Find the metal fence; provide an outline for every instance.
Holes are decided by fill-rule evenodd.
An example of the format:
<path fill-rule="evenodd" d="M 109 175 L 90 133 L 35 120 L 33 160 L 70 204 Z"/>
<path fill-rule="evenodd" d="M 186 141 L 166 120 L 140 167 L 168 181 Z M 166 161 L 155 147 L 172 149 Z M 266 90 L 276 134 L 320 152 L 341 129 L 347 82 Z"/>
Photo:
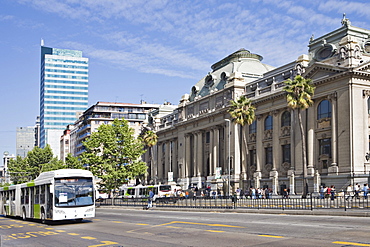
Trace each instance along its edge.
<path fill-rule="evenodd" d="M 153 206 L 158 207 L 185 208 L 198 208 L 221 209 L 273 209 L 288 210 L 292 209 L 297 210 L 332 209 L 340 209 L 344 210 L 355 209 L 370 209 L 370 199 L 363 197 L 356 198 L 356 197 L 337 196 L 334 198 L 326 198 L 312 197 L 304 198 L 294 197 L 288 198 L 276 197 L 269 199 L 257 199 L 229 197 L 214 198 L 206 197 L 183 198 L 171 197 L 158 199 L 153 202 Z M 148 198 L 116 198 L 114 199 L 103 199 L 95 204 L 98 206 L 113 206 L 147 207 L 148 202 Z"/>

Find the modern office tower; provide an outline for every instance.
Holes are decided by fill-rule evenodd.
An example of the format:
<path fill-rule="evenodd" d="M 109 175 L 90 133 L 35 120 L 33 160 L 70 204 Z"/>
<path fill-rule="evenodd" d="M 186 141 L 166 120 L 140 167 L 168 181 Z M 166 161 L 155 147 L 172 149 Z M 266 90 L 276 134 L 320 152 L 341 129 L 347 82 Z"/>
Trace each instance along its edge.
<path fill-rule="evenodd" d="M 60 138 L 67 125 L 74 123 L 77 119 L 79 113 L 85 111 L 88 105 L 88 58 L 82 57 L 82 51 L 61 49 L 45 47 L 42 41 L 41 48 L 41 68 L 40 91 L 40 147 L 44 148 L 48 143 L 52 149 L 54 155 L 60 156 Z"/>
<path fill-rule="evenodd" d="M 33 149 L 35 145 L 35 127 L 17 127 L 16 132 L 16 156 L 22 156 L 20 157 L 24 158 L 28 155 L 26 154 Z"/>

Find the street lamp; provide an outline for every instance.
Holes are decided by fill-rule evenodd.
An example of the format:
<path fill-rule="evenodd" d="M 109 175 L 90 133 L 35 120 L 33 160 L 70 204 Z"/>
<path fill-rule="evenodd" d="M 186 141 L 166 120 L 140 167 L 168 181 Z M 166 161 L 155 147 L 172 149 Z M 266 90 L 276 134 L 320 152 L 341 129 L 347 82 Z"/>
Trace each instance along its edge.
<path fill-rule="evenodd" d="M 367 152 L 365 155 L 366 161 L 369 161 L 370 157 L 370 153 Z"/>
<path fill-rule="evenodd" d="M 228 124 L 228 160 L 227 158 L 228 164 L 228 196 L 230 196 L 230 188 L 231 172 L 230 155 L 230 129 L 231 121 L 229 119 L 225 119 L 225 120 Z"/>

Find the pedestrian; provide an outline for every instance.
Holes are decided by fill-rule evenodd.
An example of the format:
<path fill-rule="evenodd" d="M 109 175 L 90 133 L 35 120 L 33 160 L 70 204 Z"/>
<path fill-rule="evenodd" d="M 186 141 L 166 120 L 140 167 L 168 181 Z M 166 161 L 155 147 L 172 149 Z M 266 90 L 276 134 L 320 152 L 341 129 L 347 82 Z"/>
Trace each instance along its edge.
<path fill-rule="evenodd" d="M 283 191 L 283 197 L 284 199 L 288 199 L 289 197 L 288 191 L 289 190 L 285 189 Z"/>
<path fill-rule="evenodd" d="M 320 192 L 319 190 L 320 195 L 320 199 L 324 199 L 325 190 L 323 186 L 320 186 Z"/>
<path fill-rule="evenodd" d="M 365 185 L 364 183 L 363 189 L 364 199 L 367 199 L 368 195 L 367 197 L 369 189 L 367 182 Z"/>
<path fill-rule="evenodd" d="M 360 185 L 357 183 L 356 182 L 354 189 L 354 197 L 357 199 L 359 199 Z"/>
<path fill-rule="evenodd" d="M 331 200 L 334 200 L 335 198 L 335 192 L 336 192 L 334 184 L 333 186 L 332 184 L 330 192 L 331 194 Z"/>
<path fill-rule="evenodd" d="M 149 210 L 147 209 L 152 208 L 152 204 L 154 196 L 154 194 L 152 190 L 149 190 L 148 203 L 148 204 L 146 209 Z"/>
<path fill-rule="evenodd" d="M 347 201 L 350 197 L 352 201 L 353 195 L 353 188 L 351 184 L 350 183 L 347 187 L 346 192 L 347 196 L 346 199 Z"/>

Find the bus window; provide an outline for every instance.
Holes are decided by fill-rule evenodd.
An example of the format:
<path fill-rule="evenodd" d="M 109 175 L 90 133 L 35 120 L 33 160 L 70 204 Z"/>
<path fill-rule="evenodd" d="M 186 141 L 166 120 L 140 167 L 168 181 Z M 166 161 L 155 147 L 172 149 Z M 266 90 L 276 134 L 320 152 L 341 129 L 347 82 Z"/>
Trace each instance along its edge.
<path fill-rule="evenodd" d="M 40 188 L 40 204 L 45 204 L 45 187 L 43 184 Z"/>
<path fill-rule="evenodd" d="M 61 207 L 76 206 L 94 205 L 93 198 L 94 188 L 92 178 L 71 178 L 61 179 L 57 178 L 59 179 L 55 179 L 55 206 Z"/>
<path fill-rule="evenodd" d="M 40 194 L 39 196 L 40 191 L 39 187 L 36 187 L 35 190 L 34 200 L 34 204 L 39 204 L 40 202 L 39 203 L 39 198 Z"/>

